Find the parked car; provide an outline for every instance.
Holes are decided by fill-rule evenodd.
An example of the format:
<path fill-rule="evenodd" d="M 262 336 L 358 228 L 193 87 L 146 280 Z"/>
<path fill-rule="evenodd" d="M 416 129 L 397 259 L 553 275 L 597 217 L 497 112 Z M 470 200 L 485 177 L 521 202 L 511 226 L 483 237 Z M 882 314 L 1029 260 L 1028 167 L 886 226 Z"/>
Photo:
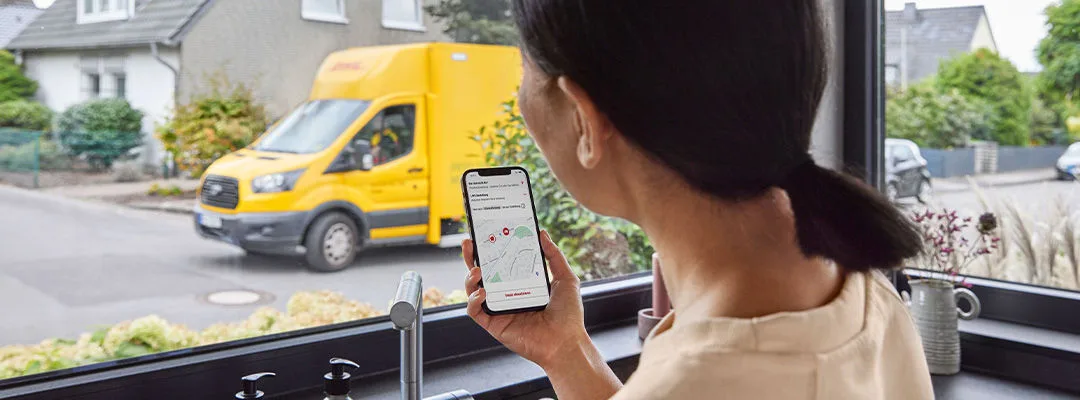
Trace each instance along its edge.
<path fill-rule="evenodd" d="M 1063 155 L 1059 157 L 1056 163 L 1057 176 L 1059 180 L 1069 180 L 1076 179 L 1078 174 L 1080 176 L 1080 142 L 1071 144 Z"/>
<path fill-rule="evenodd" d="M 899 199 L 913 197 L 921 203 L 929 202 L 932 194 L 931 177 L 927 167 L 927 161 L 923 158 L 917 145 L 909 139 L 885 139 L 886 163 L 885 167 L 886 177 L 886 194 L 891 201 L 895 201 Z"/>

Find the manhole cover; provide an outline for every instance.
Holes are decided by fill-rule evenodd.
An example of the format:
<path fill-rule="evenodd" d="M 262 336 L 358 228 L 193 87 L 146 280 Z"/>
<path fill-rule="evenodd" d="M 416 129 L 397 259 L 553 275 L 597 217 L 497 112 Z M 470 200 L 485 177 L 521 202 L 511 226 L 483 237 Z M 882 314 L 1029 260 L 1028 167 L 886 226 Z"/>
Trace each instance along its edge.
<path fill-rule="evenodd" d="M 233 306 L 250 305 L 260 303 L 267 303 L 273 300 L 273 296 L 268 293 L 246 290 L 227 290 L 214 292 L 201 296 L 207 303 L 218 305 Z"/>

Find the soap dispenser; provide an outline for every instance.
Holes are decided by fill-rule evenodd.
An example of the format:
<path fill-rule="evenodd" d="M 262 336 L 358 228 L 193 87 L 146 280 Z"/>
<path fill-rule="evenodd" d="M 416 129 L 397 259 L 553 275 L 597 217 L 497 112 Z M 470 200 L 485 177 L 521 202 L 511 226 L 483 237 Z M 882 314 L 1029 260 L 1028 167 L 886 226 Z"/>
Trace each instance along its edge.
<path fill-rule="evenodd" d="M 242 377 L 242 391 L 235 394 L 235 399 L 259 399 L 264 397 L 264 392 L 257 390 L 256 384 L 258 380 L 264 377 L 273 377 L 277 374 L 270 372 L 263 372 L 249 375 Z"/>
<path fill-rule="evenodd" d="M 350 391 L 350 381 L 351 375 L 345 371 L 345 367 L 358 368 L 357 364 L 349 360 L 340 358 L 333 358 L 329 361 L 331 368 L 331 372 L 324 375 L 324 389 L 326 396 L 323 400 L 353 400 L 349 395 Z"/>

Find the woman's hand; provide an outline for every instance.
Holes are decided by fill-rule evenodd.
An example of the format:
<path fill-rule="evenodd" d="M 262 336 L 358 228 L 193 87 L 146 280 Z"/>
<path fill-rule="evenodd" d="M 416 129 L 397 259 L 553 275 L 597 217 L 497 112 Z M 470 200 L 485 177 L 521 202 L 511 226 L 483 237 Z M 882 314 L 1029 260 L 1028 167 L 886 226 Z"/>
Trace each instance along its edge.
<path fill-rule="evenodd" d="M 485 313 L 480 305 L 486 300 L 486 291 L 479 287 L 482 272 L 474 263 L 474 243 L 466 238 L 462 245 L 465 261 L 469 269 L 465 284 L 469 297 L 467 309 L 470 316 L 496 339 L 508 348 L 544 369 L 558 397 L 565 400 L 591 400 L 608 399 L 621 387 L 621 383 L 605 362 L 584 328 L 583 311 L 578 279 L 569 266 L 565 257 L 547 234 L 545 230 L 541 234 L 541 245 L 553 278 L 549 305 L 542 311 L 492 316 Z"/>
<path fill-rule="evenodd" d="M 475 265 L 474 254 L 475 249 L 472 240 L 466 239 L 462 244 L 464 258 L 469 270 L 465 282 L 466 291 L 469 295 L 467 311 L 469 315 L 496 339 L 514 352 L 546 369 L 559 359 L 560 352 L 573 350 L 589 340 L 583 324 L 583 309 L 579 288 L 579 280 L 569 266 L 565 257 L 551 239 L 547 232 L 543 231 L 540 238 L 543 252 L 552 275 L 550 302 L 544 311 L 491 316 L 485 313 L 481 305 L 486 299 L 487 292 L 478 285 L 481 280 L 481 269 Z"/>

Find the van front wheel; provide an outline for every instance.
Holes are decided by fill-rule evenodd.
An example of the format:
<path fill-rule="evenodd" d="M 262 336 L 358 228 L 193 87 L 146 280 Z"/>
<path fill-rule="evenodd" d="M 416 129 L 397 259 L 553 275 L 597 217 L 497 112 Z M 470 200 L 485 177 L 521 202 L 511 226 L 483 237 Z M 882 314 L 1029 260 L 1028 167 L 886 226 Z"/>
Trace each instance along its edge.
<path fill-rule="evenodd" d="M 308 267 L 314 271 L 323 272 L 334 272 L 342 270 L 349 266 L 355 259 L 358 248 L 358 230 L 354 221 L 346 215 L 338 212 L 331 212 L 318 217 L 313 223 L 305 239 L 305 246 L 307 250 L 305 256 Z"/>

